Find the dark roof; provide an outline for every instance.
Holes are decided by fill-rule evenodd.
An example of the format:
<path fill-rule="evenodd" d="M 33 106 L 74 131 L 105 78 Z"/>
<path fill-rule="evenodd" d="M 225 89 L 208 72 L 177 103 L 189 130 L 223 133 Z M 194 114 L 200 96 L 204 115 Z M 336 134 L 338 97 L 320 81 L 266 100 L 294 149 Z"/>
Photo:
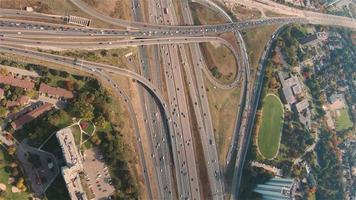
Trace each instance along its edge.
<path fill-rule="evenodd" d="M 299 43 L 303 45 L 315 40 L 318 39 L 317 35 L 316 34 L 312 34 L 314 35 L 304 37 L 304 38 L 299 39 Z"/>

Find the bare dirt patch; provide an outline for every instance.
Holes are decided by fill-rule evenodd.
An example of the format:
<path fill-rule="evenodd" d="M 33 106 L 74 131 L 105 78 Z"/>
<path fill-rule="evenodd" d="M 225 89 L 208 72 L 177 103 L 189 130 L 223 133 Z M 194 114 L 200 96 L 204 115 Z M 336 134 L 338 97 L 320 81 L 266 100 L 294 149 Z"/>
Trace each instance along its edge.
<path fill-rule="evenodd" d="M 205 7 L 200 4 L 196 3 L 190 3 L 190 7 L 192 11 L 193 21 L 194 19 L 194 24 L 218 24 L 222 23 L 227 22 L 226 20 L 219 16 L 219 14 L 210 9 L 209 9 Z"/>
<path fill-rule="evenodd" d="M 117 28 L 117 26 L 114 26 L 102 21 L 96 19 L 90 16 L 83 12 L 78 8 L 67 0 L 0 0 L 0 7 L 2 8 L 13 9 L 23 9 L 28 6 L 29 7 L 33 7 L 34 11 L 48 14 L 65 15 L 73 15 L 88 18 L 92 20 L 91 26 L 95 27 L 106 28 Z M 107 1 L 113 1 L 111 0 L 104 0 Z M 120 0 L 123 1 L 129 1 L 127 0 Z M 110 6 L 113 7 L 115 6 Z"/>
<path fill-rule="evenodd" d="M 253 9 L 247 8 L 246 7 L 242 5 L 237 4 L 232 8 L 232 12 L 235 14 L 236 18 L 240 20 L 255 19 L 261 18 L 262 15 L 260 11 L 254 8 Z"/>
<path fill-rule="evenodd" d="M 129 0 L 84 0 L 85 2 L 100 12 L 105 14 L 111 17 L 116 18 L 130 20 L 131 18 L 131 1 Z"/>

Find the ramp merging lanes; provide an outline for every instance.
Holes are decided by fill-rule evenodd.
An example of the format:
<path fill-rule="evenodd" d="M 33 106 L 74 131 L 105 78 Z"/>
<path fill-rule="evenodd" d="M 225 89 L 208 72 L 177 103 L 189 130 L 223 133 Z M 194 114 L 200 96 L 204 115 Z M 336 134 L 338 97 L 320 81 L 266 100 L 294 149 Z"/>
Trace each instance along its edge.
<path fill-rule="evenodd" d="M 12 44 L 26 46 L 55 46 L 63 48 L 73 45 L 77 48 L 112 48 L 116 46 L 131 45 L 145 45 L 160 44 L 159 49 L 161 53 L 168 94 L 169 104 L 164 103 L 164 99 L 155 86 L 146 79 L 136 73 L 111 66 L 83 61 L 83 69 L 90 73 L 96 71 L 100 76 L 117 89 L 116 85 L 105 72 L 127 76 L 138 81 L 153 94 L 159 103 L 159 107 L 146 95 L 141 96 L 145 112 L 143 117 L 147 118 L 146 130 L 150 133 L 157 133 L 157 136 L 151 137 L 150 146 L 154 153 L 157 165 L 155 169 L 161 197 L 168 198 L 172 195 L 172 184 L 169 162 L 169 149 L 164 140 L 164 126 L 168 127 L 172 144 L 172 149 L 179 199 L 201 199 L 195 155 L 192 140 L 191 122 L 187 104 L 188 100 L 181 67 L 183 66 L 185 71 L 191 98 L 194 103 L 193 107 L 203 147 L 204 155 L 207 165 L 209 182 L 214 199 L 222 199 L 224 192 L 215 143 L 213 128 L 207 99 L 202 70 L 213 84 L 223 89 L 234 88 L 241 77 L 243 82 L 243 97 L 241 97 L 239 106 L 243 112 L 238 114 L 239 119 L 236 123 L 236 131 L 228 156 L 228 162 L 230 166 L 231 154 L 237 150 L 232 190 L 230 199 L 238 198 L 237 193 L 241 176 L 241 172 L 246 153 L 255 106 L 256 99 L 252 96 L 255 91 L 253 86 L 244 42 L 238 30 L 273 24 L 306 23 L 323 24 L 323 15 L 332 21 L 327 24 L 341 22 L 340 25 L 355 28 L 355 24 L 353 20 L 315 13 L 310 14 L 306 17 L 292 17 L 261 19 L 239 22 L 233 22 L 222 24 L 194 26 L 187 0 L 181 1 L 184 22 L 187 26 L 179 26 L 176 16 L 172 0 L 150 0 L 150 9 L 156 13 L 156 20 L 152 20 L 154 16 L 150 17 L 150 22 L 154 21 L 158 24 L 128 21 L 112 18 L 99 13 L 80 0 L 70 0 L 76 5 L 87 13 L 100 19 L 104 19 L 110 23 L 134 29 L 132 30 L 83 28 L 39 22 L 36 23 L 24 20 L 0 19 L 0 38 L 3 44 Z M 242 62 L 239 60 L 239 72 L 234 84 L 226 85 L 219 84 L 211 75 L 207 69 L 201 52 L 197 44 L 189 44 L 189 51 L 192 57 L 193 70 L 189 68 L 189 57 L 183 44 L 178 43 L 196 43 L 206 41 L 219 41 L 233 49 L 226 41 L 205 35 L 217 34 L 234 31 L 240 46 Z M 47 41 L 35 41 L 27 39 L 22 39 L 18 37 L 27 36 L 33 37 L 37 35 L 64 37 L 102 37 L 121 38 L 125 37 L 148 38 L 157 38 L 139 41 L 135 40 L 126 40 L 103 43 L 62 43 Z M 72 60 L 67 58 L 42 54 L 0 45 L 0 51 L 30 55 L 54 62 L 73 66 Z M 44 19 L 61 19 L 55 16 L 1 9 L 0 17 L 28 16 Z M 158 75 L 148 69 L 145 51 L 140 47 L 142 61 L 141 70 L 146 77 L 151 76 L 158 84 L 161 80 L 154 75 Z M 141 161 L 144 171 L 144 178 L 147 189 L 151 190 L 146 169 L 146 161 L 142 158 L 143 150 L 141 145 L 139 148 Z M 213 3 L 203 0 L 192 0 L 207 5 L 230 19 L 226 13 Z M 154 122 L 162 120 L 156 114 L 160 109 L 164 110 L 163 125 Z M 140 9 L 133 9 L 136 19 L 142 18 Z M 124 97 L 125 103 L 130 101 L 121 90 L 116 89 Z M 138 5 L 138 0 L 132 0 L 134 8 Z M 130 110 L 130 118 L 136 124 L 133 115 Z M 161 148 L 152 147 L 154 142 Z M 136 137 L 140 138 L 136 126 Z M 186 36 L 196 37 L 203 36 L 202 38 L 190 38 Z M 159 21 L 158 12 L 163 20 Z M 237 52 L 233 51 L 235 57 L 237 58 Z M 237 142 L 237 136 L 242 139 Z M 149 198 L 153 198 L 150 191 Z M 164 155 L 168 159 L 162 159 Z"/>
<path fill-rule="evenodd" d="M 170 164 L 170 155 L 166 135 L 162 125 L 163 121 L 160 118 L 160 111 L 157 106 L 153 98 L 147 93 L 143 93 L 143 88 L 140 88 L 139 93 L 140 98 L 142 107 L 146 130 L 147 135 L 150 139 L 149 143 L 153 152 L 152 159 L 155 160 L 156 176 L 158 184 L 158 188 L 160 195 L 160 199 L 168 199 L 172 198 L 172 184 Z M 139 63 L 141 72 L 146 78 L 155 76 L 151 69 L 149 65 L 147 52 L 147 48 L 144 46 L 139 46 L 139 53 L 140 61 Z M 135 21 L 141 21 L 143 20 L 139 2 L 136 0 L 132 0 L 132 6 L 133 14 Z M 153 143 L 155 144 L 153 147 Z"/>
<path fill-rule="evenodd" d="M 179 144 L 178 149 L 178 154 L 182 157 L 181 162 L 179 167 L 182 169 L 177 176 L 180 176 L 183 192 L 179 194 L 179 198 L 200 199 L 200 190 L 198 181 L 197 170 L 195 155 L 192 141 L 191 122 L 188 112 L 187 100 L 181 68 L 181 64 L 179 60 L 178 49 L 177 45 L 171 45 L 163 45 L 161 51 L 163 51 L 164 60 L 169 59 L 168 65 L 164 65 L 166 71 L 165 76 L 169 86 L 168 91 L 169 94 L 173 94 L 173 98 L 170 99 L 170 103 L 172 110 L 173 117 L 176 117 L 175 126 L 177 127 L 176 138 Z M 166 9 L 166 12 L 163 12 L 162 16 L 164 23 L 177 24 L 175 16 L 175 13 L 173 5 L 171 1 L 159 1 L 161 9 Z"/>
<path fill-rule="evenodd" d="M 195 75 L 196 81 L 189 87 L 191 91 L 191 97 L 194 102 L 194 108 L 199 128 L 199 132 L 203 149 L 206 166 L 208 174 L 208 178 L 211 190 L 212 198 L 215 199 L 223 199 L 223 190 L 222 175 L 220 171 L 219 162 L 213 129 L 210 112 L 203 75 L 202 74 L 202 69 L 207 69 L 207 68 L 204 62 L 204 59 L 201 53 L 200 48 L 197 44 L 190 44 L 189 47 L 192 58 L 193 70 Z M 183 18 L 185 24 L 192 25 L 193 23 L 192 15 L 189 8 L 188 1 L 183 0 L 181 3 Z M 182 48 L 182 56 L 186 58 L 186 54 Z M 209 78 L 212 74 L 208 74 Z M 189 78 L 189 75 L 186 76 Z"/>

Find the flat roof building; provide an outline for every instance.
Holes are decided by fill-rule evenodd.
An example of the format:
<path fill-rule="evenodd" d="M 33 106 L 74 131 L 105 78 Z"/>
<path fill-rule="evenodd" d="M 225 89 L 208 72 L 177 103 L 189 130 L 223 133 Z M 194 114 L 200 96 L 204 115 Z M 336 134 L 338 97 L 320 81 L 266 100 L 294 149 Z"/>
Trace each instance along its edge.
<path fill-rule="evenodd" d="M 292 86 L 292 90 L 295 95 L 303 94 L 302 93 L 302 89 L 300 85 L 301 84 L 297 84 L 297 85 Z"/>
<path fill-rule="evenodd" d="M 296 184 L 295 184 L 293 179 L 281 178 L 272 178 L 272 179 L 268 181 L 264 184 L 258 184 L 256 188 L 253 191 L 262 195 L 262 199 L 266 199 L 281 200 L 289 200 L 293 199 L 295 187 Z"/>
<path fill-rule="evenodd" d="M 301 113 L 301 112 L 309 107 L 309 103 L 307 99 L 303 99 L 302 101 L 298 102 L 295 106 L 298 112 Z"/>
<path fill-rule="evenodd" d="M 83 170 L 82 160 L 75 143 L 74 137 L 70 128 L 64 128 L 66 129 L 62 129 L 56 133 L 56 136 L 58 140 L 62 150 L 66 163 L 67 166 L 71 168 L 72 167 L 78 170 L 76 171 L 78 172 Z"/>
<path fill-rule="evenodd" d="M 79 175 L 73 168 L 69 168 L 65 166 L 61 168 L 61 170 L 69 195 L 72 200 L 86 200 L 88 199 L 86 195 L 82 186 L 81 181 Z"/>
<path fill-rule="evenodd" d="M 71 199 L 74 200 L 86 200 L 88 199 L 81 184 L 81 181 L 78 173 L 83 171 L 82 159 L 80 154 L 75 143 L 74 137 L 70 128 L 64 128 L 57 132 L 56 135 L 62 150 L 65 160 L 67 166 L 62 167 L 61 171 L 66 184 L 67 189 Z"/>
<path fill-rule="evenodd" d="M 296 100 L 294 96 L 290 87 L 286 87 L 282 88 L 283 93 L 286 100 L 289 104 L 293 104 L 297 101 Z"/>

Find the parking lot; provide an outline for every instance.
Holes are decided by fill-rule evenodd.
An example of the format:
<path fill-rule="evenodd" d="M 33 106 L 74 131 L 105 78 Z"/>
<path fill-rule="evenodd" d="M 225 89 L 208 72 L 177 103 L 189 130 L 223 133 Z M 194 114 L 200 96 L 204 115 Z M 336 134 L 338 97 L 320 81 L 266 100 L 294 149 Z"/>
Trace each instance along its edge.
<path fill-rule="evenodd" d="M 114 193 L 115 189 L 112 184 L 112 181 L 109 174 L 108 169 L 108 168 L 103 161 L 103 156 L 96 148 L 92 148 L 92 149 L 85 150 L 84 155 L 84 160 L 83 162 L 85 177 L 86 182 L 89 187 L 89 188 L 94 195 L 96 200 L 97 199 L 107 199 L 110 195 Z"/>

